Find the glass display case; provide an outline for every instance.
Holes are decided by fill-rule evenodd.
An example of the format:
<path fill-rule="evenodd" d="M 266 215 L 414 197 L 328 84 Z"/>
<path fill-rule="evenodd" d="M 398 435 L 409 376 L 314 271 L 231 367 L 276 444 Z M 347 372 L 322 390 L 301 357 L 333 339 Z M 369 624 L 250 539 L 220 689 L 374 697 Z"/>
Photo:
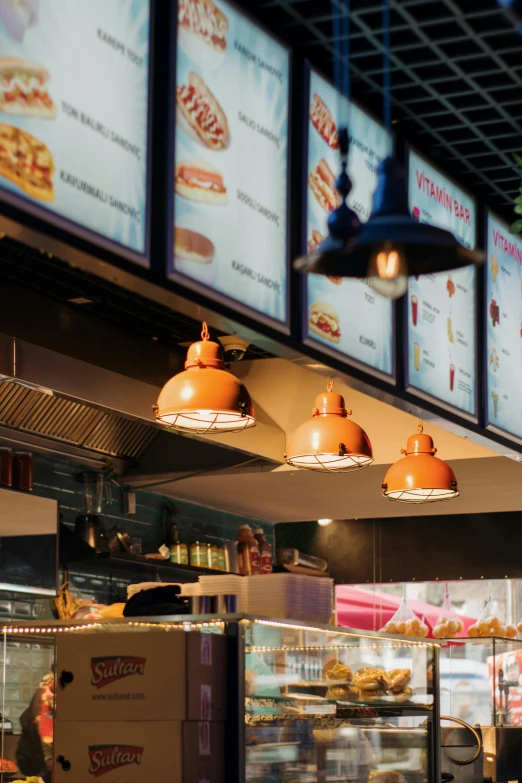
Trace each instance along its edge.
<path fill-rule="evenodd" d="M 338 628 L 237 615 L 208 615 L 46 624 L 22 623 L 3 628 L 1 709 L 3 718 L 0 782 L 36 777 L 47 783 L 92 781 L 102 767 L 110 771 L 124 755 L 125 780 L 131 783 L 148 779 L 218 783 L 302 783 L 354 781 L 382 783 L 439 783 L 438 646 L 428 642 L 385 637 Z M 178 777 L 172 775 L 173 758 L 183 764 Z M 178 757 L 175 751 L 178 731 L 182 732 Z M 165 744 L 169 748 L 167 776 L 165 766 Z M 120 780 L 116 770 L 110 780 Z M 192 726 L 198 734 L 188 736 Z"/>
<path fill-rule="evenodd" d="M 244 622 L 245 646 L 245 780 L 249 783 L 264 781 L 271 783 L 314 783 L 318 781 L 378 781 L 396 783 L 438 780 L 438 749 L 437 646 L 427 642 L 383 637 L 376 634 L 351 632 L 346 629 L 258 619 Z"/>
<path fill-rule="evenodd" d="M 520 641 L 493 637 L 489 638 L 470 638 L 441 641 L 440 664 L 440 695 L 442 759 L 442 770 L 460 779 L 504 781 L 522 779 L 522 645 Z"/>

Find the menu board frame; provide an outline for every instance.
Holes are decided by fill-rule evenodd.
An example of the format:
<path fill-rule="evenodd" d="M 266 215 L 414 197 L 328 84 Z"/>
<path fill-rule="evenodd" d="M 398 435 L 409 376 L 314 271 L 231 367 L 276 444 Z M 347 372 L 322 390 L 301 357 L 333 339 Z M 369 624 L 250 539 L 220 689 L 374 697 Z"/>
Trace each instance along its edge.
<path fill-rule="evenodd" d="M 484 412 L 484 425 L 486 430 L 517 445 L 522 445 L 522 437 L 515 434 L 493 423 L 489 417 L 489 397 L 490 393 L 489 374 L 489 362 L 488 323 L 490 319 L 488 293 L 488 283 L 487 279 L 490 260 L 489 237 L 489 221 L 490 217 L 504 226 L 506 230 L 506 236 L 519 236 L 509 234 L 509 222 L 485 205 L 483 212 L 484 216 L 484 243 L 486 258 L 482 272 L 484 293 L 482 304 L 483 308 L 481 316 L 484 330 L 484 337 L 482 349 L 483 370 Z"/>
<path fill-rule="evenodd" d="M 176 107 L 175 92 L 177 83 L 178 19 L 177 2 L 174 7 L 171 34 L 171 59 L 170 68 L 173 99 L 173 106 L 168 127 L 169 133 L 169 145 L 168 168 L 170 178 L 169 185 L 166 263 L 167 279 L 214 302 L 273 329 L 282 334 L 290 336 L 291 330 L 292 277 L 291 258 L 291 185 L 293 142 L 293 109 L 292 95 L 294 68 L 294 55 L 292 47 L 283 41 L 268 28 L 233 0 L 225 1 L 239 15 L 282 48 L 288 54 L 288 84 L 287 105 L 288 119 L 286 205 L 286 220 L 284 226 L 286 238 L 286 257 L 285 261 L 286 287 L 285 307 L 287 316 L 284 321 L 277 320 L 225 294 L 197 281 L 175 269 L 173 249 L 174 244 L 175 204 L 174 172 L 176 163 L 175 152 L 177 128 L 176 123 Z"/>
<path fill-rule="evenodd" d="M 437 397 L 426 392 L 410 383 L 409 370 L 409 344 L 408 291 L 405 295 L 406 301 L 404 311 L 405 315 L 403 326 L 404 386 L 406 392 L 417 398 L 428 402 L 440 409 L 467 421 L 478 425 L 480 420 L 480 411 L 479 407 L 481 379 L 480 372 L 480 358 L 481 348 L 479 336 L 480 278 L 480 270 L 475 268 L 474 322 L 473 329 L 475 344 L 474 371 L 475 375 L 474 396 L 474 415 L 444 401 Z M 481 213 L 478 200 L 457 181 L 422 153 L 410 144 L 405 144 L 406 167 L 406 181 L 409 183 L 411 152 L 431 167 L 437 170 L 446 181 L 464 193 L 474 205 L 475 213 L 475 241 L 472 249 L 476 249 L 479 245 L 479 224 Z"/>
<path fill-rule="evenodd" d="M 303 275 L 300 290 L 302 306 L 301 321 L 301 335 L 303 344 L 308 346 L 321 353 L 392 386 L 398 386 L 397 369 L 397 303 L 392 301 L 391 348 L 392 369 L 389 374 L 344 353 L 317 340 L 309 333 L 308 324 L 308 281 L 307 276 Z M 311 76 L 313 72 L 336 90 L 333 82 L 325 77 L 318 69 L 313 67 L 309 60 L 305 60 L 303 121 L 306 131 L 303 139 L 302 188 L 302 199 L 301 212 L 302 216 L 301 251 L 303 255 L 308 254 L 308 201 L 310 197 L 310 190 L 308 186 L 308 176 L 310 132 L 310 120 L 309 122 Z M 350 104 L 367 117 L 387 133 L 384 123 L 376 119 L 374 115 L 361 106 L 357 101 L 350 98 Z M 395 152 L 396 142 L 395 134 L 391 133 L 392 148 Z"/>
<path fill-rule="evenodd" d="M 72 219 L 63 217 L 42 205 L 33 202 L 21 195 L 0 187 L 0 202 L 17 210 L 14 219 L 24 222 L 24 215 L 34 219 L 36 230 L 53 235 L 48 228 L 54 228 L 64 233 L 63 242 L 75 238 L 88 243 L 115 256 L 135 264 L 146 270 L 151 269 L 151 205 L 152 183 L 152 139 L 154 103 L 158 98 L 154 89 L 154 76 L 156 57 L 155 37 L 156 9 L 157 0 L 147 0 L 149 7 L 149 40 L 147 86 L 147 128 L 145 194 L 145 239 L 143 252 L 137 251 L 77 223 Z"/>

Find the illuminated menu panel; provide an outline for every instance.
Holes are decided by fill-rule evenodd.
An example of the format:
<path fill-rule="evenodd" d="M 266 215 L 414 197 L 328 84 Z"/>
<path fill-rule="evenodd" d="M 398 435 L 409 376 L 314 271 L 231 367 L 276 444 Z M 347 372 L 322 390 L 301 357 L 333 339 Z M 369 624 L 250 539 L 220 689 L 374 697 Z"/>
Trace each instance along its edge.
<path fill-rule="evenodd" d="M 383 127 L 355 105 L 347 103 L 332 86 L 312 70 L 310 76 L 308 133 L 307 242 L 309 253 L 327 235 L 327 217 L 336 205 L 336 192 L 333 186 L 340 169 L 340 159 L 337 144 L 337 131 L 341 114 L 348 119 L 350 142 L 348 170 L 353 186 L 348 201 L 363 223 L 367 220 L 371 211 L 372 197 L 376 184 L 376 166 L 389 152 L 389 136 Z M 380 296 L 363 280 L 334 278 L 310 274 L 307 278 L 307 306 L 305 334 L 325 352 L 344 358 L 366 370 L 389 379 L 394 376 L 394 306 L 391 300 Z"/>
<path fill-rule="evenodd" d="M 408 292 L 408 377 L 410 390 L 422 396 L 464 413 L 473 418 L 477 413 L 476 385 L 476 271 L 473 265 L 456 271 L 410 278 Z M 409 205 L 413 218 L 451 231 L 465 248 L 474 249 L 476 242 L 476 205 L 473 199 L 414 152 L 409 153 Z"/>
<path fill-rule="evenodd" d="M 77 234 L 102 243 L 142 264 L 147 263 L 148 232 L 147 228 L 149 71 L 149 0 L 29 0 L 21 2 L 0 1 L 0 195 L 21 208 Z"/>
<path fill-rule="evenodd" d="M 522 397 L 520 392 L 522 375 L 522 239 L 510 234 L 507 225 L 488 213 L 487 240 L 486 328 L 487 362 L 487 421 L 489 426 L 522 440 Z"/>
<path fill-rule="evenodd" d="M 178 4 L 178 30 L 175 159 L 175 226 L 171 272 L 184 283 L 281 328 L 288 324 L 288 161 L 290 52 L 224 0 L 181 0 Z"/>

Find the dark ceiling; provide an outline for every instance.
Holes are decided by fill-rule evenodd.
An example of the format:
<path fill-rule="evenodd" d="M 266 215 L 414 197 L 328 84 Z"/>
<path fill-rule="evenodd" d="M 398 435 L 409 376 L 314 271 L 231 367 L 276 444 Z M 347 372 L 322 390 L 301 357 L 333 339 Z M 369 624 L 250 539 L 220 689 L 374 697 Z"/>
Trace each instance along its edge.
<path fill-rule="evenodd" d="M 513 197 L 517 195 L 521 177 L 513 161 L 512 152 L 522 152 L 522 36 L 516 34 L 514 23 L 494 0 L 391 0 L 391 70 L 395 127 L 401 134 L 496 211 L 511 220 L 513 216 L 510 206 Z M 344 0 L 242 0 L 241 5 L 251 11 L 302 55 L 331 77 L 335 44 L 332 34 L 332 2 L 342 8 Z M 350 61 L 353 95 L 377 116 L 382 116 L 383 55 L 382 0 L 351 0 Z"/>

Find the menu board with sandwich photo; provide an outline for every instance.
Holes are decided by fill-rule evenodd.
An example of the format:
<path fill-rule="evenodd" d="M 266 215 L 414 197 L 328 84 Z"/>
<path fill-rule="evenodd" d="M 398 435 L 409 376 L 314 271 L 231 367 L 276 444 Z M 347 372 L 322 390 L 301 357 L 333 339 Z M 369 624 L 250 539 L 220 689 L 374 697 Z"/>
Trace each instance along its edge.
<path fill-rule="evenodd" d="M 511 435 L 522 442 L 522 399 L 520 393 L 522 374 L 522 239 L 509 233 L 509 227 L 488 212 L 487 232 L 486 309 L 483 315 L 486 319 L 487 400 L 486 405 L 488 427 L 505 435 Z"/>
<path fill-rule="evenodd" d="M 473 265 L 455 271 L 409 278 L 408 296 L 408 389 L 423 398 L 432 400 L 475 419 L 477 413 L 476 370 L 477 351 L 476 342 L 476 271 Z M 409 206 L 414 219 L 451 231 L 459 242 L 469 250 L 476 247 L 476 205 L 475 200 L 411 149 L 409 155 Z"/>
<path fill-rule="evenodd" d="M 347 103 L 327 81 L 311 70 L 308 123 L 307 251 L 312 252 L 326 236 L 328 215 L 339 204 L 339 196 L 335 188 L 335 181 L 341 169 L 338 145 L 338 131 L 341 108 L 348 121 L 350 144 L 348 170 L 353 186 L 347 202 L 363 223 L 370 215 L 373 194 L 377 182 L 376 169 L 379 162 L 388 154 L 390 139 L 385 129 L 355 105 Z M 391 300 L 383 297 L 373 290 L 365 280 L 310 275 L 306 277 L 307 307 L 305 327 L 307 338 L 327 353 L 347 359 L 353 364 L 388 380 L 394 379 L 394 307 Z"/>
<path fill-rule="evenodd" d="M 149 0 L 0 0 L 0 197 L 48 222 L 52 222 L 73 233 L 108 246 L 142 264 L 147 264 L 147 191 L 149 72 Z"/>
<path fill-rule="evenodd" d="M 171 277 L 281 329 L 288 326 L 288 194 L 289 92 L 290 52 L 225 0 L 179 0 L 176 93 L 174 236 L 170 271 Z"/>

